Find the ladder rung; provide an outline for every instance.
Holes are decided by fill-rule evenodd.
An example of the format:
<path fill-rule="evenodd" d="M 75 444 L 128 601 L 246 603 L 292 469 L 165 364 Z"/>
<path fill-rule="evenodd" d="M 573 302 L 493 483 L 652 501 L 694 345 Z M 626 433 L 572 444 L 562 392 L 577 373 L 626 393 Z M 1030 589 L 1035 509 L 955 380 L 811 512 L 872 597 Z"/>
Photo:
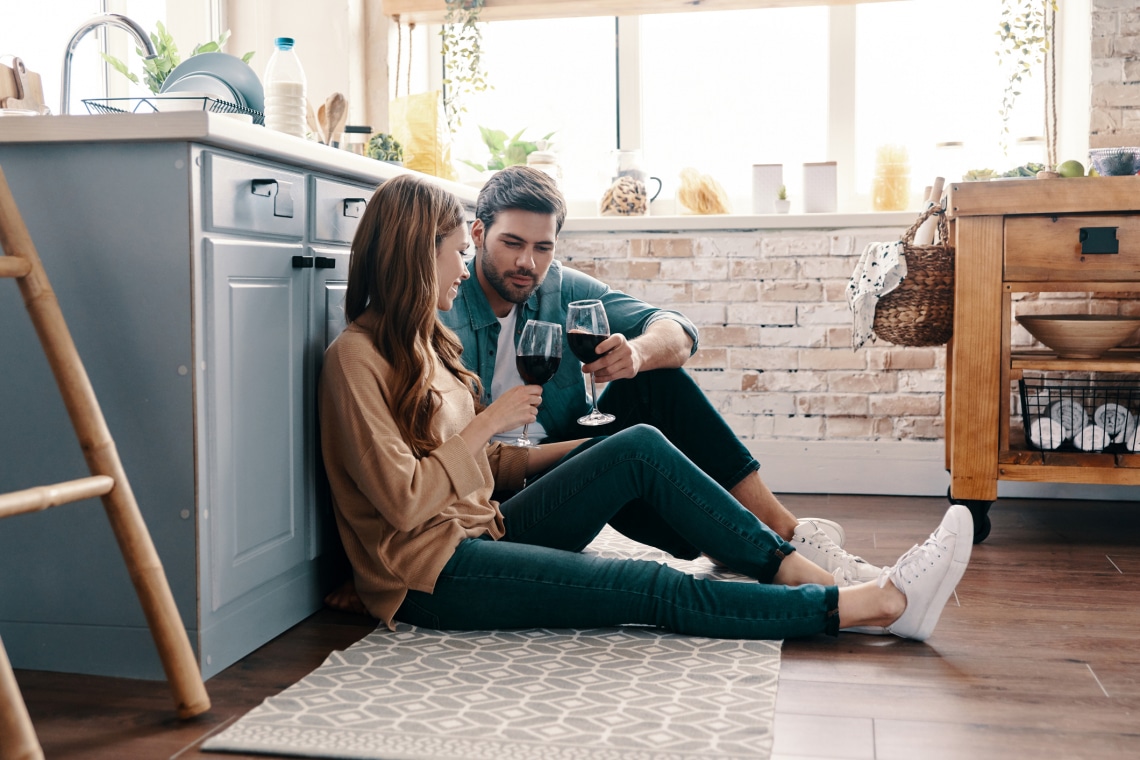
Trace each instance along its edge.
<path fill-rule="evenodd" d="M 107 494 L 113 489 L 115 482 L 111 476 L 99 475 L 4 494 L 0 494 L 0 519 L 20 514 L 43 510 L 55 506 Z"/>
<path fill-rule="evenodd" d="M 0 256 L 0 277 L 25 277 L 31 270 L 31 264 L 27 259 L 11 256 Z"/>

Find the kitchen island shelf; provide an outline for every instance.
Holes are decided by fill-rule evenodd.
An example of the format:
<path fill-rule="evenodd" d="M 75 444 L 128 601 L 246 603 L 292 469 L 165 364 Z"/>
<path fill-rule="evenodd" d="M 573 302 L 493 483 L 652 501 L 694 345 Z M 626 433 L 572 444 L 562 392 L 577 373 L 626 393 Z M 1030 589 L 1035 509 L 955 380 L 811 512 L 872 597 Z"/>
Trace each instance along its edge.
<path fill-rule="evenodd" d="M 1011 386 L 1027 372 L 1121 374 L 1140 373 L 1140 348 L 1116 348 L 1096 359 L 1065 359 L 1049 351 L 1012 349 L 1014 294 L 1042 292 L 1120 293 L 1131 299 L 1140 287 L 1140 176 L 1020 181 L 958 182 L 950 185 L 946 201 L 956 254 L 954 334 L 947 348 L 946 395 L 946 466 L 950 473 L 949 500 L 969 506 L 975 519 L 975 541 L 982 541 L 990 531 L 988 511 L 998 494 L 998 480 L 1132 486 L 1140 485 L 1140 456 L 1129 452 L 1032 451 L 1012 419 Z M 1096 246 L 1090 228 L 1096 228 Z"/>

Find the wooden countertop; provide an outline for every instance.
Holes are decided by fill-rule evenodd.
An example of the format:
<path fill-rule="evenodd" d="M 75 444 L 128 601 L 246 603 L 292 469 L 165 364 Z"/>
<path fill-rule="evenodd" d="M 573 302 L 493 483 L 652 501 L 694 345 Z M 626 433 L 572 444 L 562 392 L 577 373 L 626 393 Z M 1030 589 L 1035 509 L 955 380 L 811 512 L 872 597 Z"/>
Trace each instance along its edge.
<path fill-rule="evenodd" d="M 1140 211 L 1140 175 L 1049 179 L 1013 179 L 950 183 L 947 203 L 948 217 L 1030 214 L 1048 214 L 1124 212 Z"/>
<path fill-rule="evenodd" d="M 246 155 L 286 163 L 359 181 L 377 183 L 410 170 L 288 135 L 206 111 L 184 111 L 160 113 L 11 117 L 0 118 L 0 143 L 14 144 L 187 141 L 229 150 Z M 431 178 L 473 206 L 477 192 L 474 188 L 455 182 Z"/>

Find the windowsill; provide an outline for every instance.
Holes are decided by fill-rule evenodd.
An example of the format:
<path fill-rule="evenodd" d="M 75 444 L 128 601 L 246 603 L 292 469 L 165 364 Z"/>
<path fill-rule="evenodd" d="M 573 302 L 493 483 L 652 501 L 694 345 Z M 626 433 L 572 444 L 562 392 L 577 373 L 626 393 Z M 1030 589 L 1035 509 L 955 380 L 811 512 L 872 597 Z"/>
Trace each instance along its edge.
<path fill-rule="evenodd" d="M 615 217 L 567 217 L 562 234 L 595 233 L 629 234 L 646 233 L 667 233 L 719 231 L 738 232 L 761 230 L 800 229 L 879 228 L 884 227 L 905 229 L 915 222 L 918 212 L 905 211 L 897 212 L 829 213 L 753 215 L 702 215 Z"/>

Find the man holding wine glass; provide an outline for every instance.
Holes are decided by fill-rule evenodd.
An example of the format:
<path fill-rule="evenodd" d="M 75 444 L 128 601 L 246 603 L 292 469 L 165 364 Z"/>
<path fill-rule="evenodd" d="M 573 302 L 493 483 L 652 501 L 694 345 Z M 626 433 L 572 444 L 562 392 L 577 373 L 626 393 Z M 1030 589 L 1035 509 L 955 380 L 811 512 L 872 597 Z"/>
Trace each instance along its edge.
<path fill-rule="evenodd" d="M 770 491 L 758 474 L 759 464 L 682 367 L 698 346 L 698 330 L 682 313 L 653 306 L 561 264 L 555 259 L 556 242 L 567 212 L 562 194 L 550 177 L 528 166 L 511 166 L 494 174 L 480 190 L 471 234 L 476 254 L 469 266 L 472 276 L 461 284 L 453 309 L 440 313 L 441 320 L 457 334 L 463 345 L 462 362 L 482 380 L 484 405 L 524 382 L 515 367 L 516 339 L 527 321 L 535 319 L 563 325 L 568 349 L 552 378 L 545 384 L 536 422 L 528 426 L 530 440 L 553 442 L 613 434 L 637 424 L 650 424 L 752 513 L 814 563 L 852 583 L 874 579 L 881 569 L 843 550 L 844 532 L 837 523 L 819 518 L 798 519 Z M 496 439 L 508 443 L 522 431 L 509 431 Z M 593 391 L 595 384 L 608 383 L 599 398 Z M 589 395 L 583 393 L 583 372 L 588 375 Z M 627 533 L 632 526 L 615 526 Z"/>

